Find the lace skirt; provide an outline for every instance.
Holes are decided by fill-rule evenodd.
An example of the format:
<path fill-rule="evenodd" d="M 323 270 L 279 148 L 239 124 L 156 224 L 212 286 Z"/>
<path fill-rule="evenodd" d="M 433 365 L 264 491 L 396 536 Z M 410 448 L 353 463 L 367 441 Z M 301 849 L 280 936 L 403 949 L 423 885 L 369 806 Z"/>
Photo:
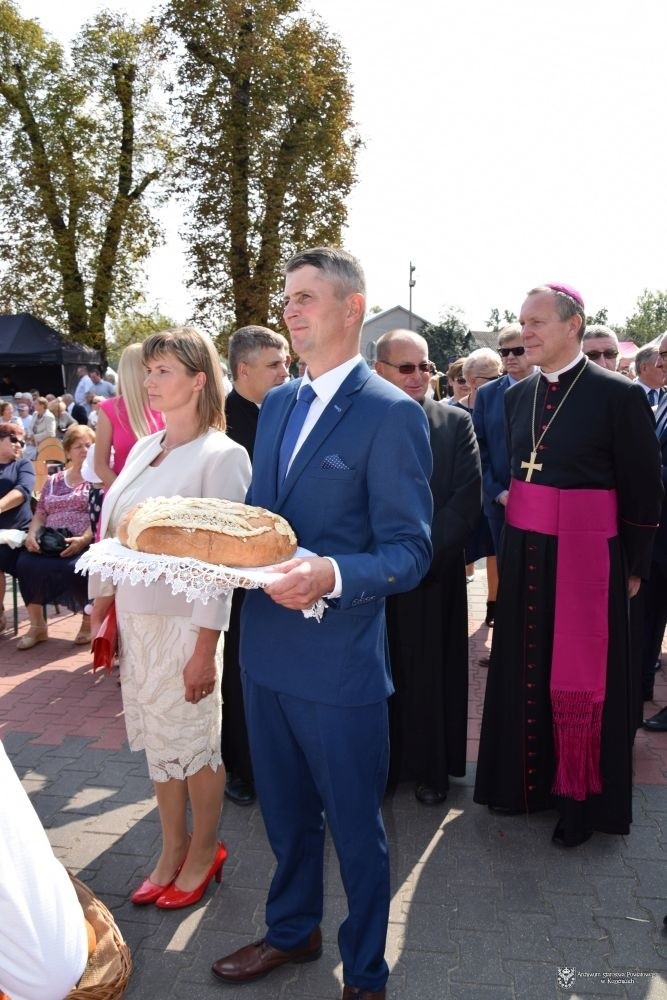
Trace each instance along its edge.
<path fill-rule="evenodd" d="M 185 701 L 183 670 L 195 647 L 198 631 L 189 618 L 131 613 L 118 611 L 121 687 L 128 741 L 132 750 L 145 749 L 150 777 L 159 782 L 175 779 L 183 780 L 207 766 L 215 770 L 221 765 L 221 723 L 222 701 L 221 691 L 223 632 L 220 637 L 216 654 L 216 680 L 213 693 L 202 699 L 196 705 Z"/>

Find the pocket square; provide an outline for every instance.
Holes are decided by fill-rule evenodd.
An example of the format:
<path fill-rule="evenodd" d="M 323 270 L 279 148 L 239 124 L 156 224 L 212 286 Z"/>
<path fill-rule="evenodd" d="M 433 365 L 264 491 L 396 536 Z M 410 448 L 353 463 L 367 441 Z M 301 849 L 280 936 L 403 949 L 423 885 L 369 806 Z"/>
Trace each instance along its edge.
<path fill-rule="evenodd" d="M 332 470 L 341 470 L 350 471 L 348 467 L 338 454 L 334 454 L 325 457 L 322 463 L 321 468 L 325 470 L 329 469 Z"/>

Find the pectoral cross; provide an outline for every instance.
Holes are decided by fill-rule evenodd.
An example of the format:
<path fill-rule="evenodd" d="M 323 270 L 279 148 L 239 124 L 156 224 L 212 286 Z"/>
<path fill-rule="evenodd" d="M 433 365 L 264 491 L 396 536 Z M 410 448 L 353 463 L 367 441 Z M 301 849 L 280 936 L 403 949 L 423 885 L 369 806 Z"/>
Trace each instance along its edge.
<path fill-rule="evenodd" d="M 521 461 L 521 468 L 524 468 L 528 470 L 526 477 L 526 483 L 531 481 L 532 474 L 534 470 L 541 471 L 542 469 L 542 463 L 536 463 L 537 451 L 532 451 L 529 462 Z"/>

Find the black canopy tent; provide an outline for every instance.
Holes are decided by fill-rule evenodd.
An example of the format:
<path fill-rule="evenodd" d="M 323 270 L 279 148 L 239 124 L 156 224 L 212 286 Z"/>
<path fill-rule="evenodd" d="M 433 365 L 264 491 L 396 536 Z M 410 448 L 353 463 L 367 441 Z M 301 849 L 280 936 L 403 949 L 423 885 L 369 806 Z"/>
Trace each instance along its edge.
<path fill-rule="evenodd" d="M 80 365 L 99 365 L 102 359 L 100 352 L 66 340 L 58 332 L 27 313 L 12 315 L 0 315 L 0 395 L 13 395 L 14 391 L 36 388 L 43 394 L 50 393 L 58 395 L 67 390 L 72 390 L 76 383 L 76 368 Z"/>

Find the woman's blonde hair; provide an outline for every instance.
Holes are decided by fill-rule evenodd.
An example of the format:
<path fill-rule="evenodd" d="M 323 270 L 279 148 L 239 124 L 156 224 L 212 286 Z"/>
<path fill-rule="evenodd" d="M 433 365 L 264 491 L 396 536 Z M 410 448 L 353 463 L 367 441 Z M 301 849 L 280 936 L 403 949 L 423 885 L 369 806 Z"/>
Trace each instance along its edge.
<path fill-rule="evenodd" d="M 127 415 L 132 432 L 137 439 L 150 435 L 157 429 L 150 419 L 150 409 L 148 397 L 144 384 L 145 372 L 142 357 L 142 343 L 134 343 L 127 346 L 120 356 L 117 375 L 117 396 L 123 398 Z M 119 420 L 124 423 L 122 412 L 117 410 Z"/>
<path fill-rule="evenodd" d="M 199 433 L 203 434 L 211 427 L 224 431 L 226 426 L 224 414 L 224 391 L 219 358 L 211 341 L 203 336 L 195 329 L 187 327 L 178 327 L 151 335 L 142 344 L 142 356 L 144 364 L 163 356 L 172 355 L 182 364 L 193 377 L 201 371 L 205 376 L 205 384 L 198 396 Z"/>

